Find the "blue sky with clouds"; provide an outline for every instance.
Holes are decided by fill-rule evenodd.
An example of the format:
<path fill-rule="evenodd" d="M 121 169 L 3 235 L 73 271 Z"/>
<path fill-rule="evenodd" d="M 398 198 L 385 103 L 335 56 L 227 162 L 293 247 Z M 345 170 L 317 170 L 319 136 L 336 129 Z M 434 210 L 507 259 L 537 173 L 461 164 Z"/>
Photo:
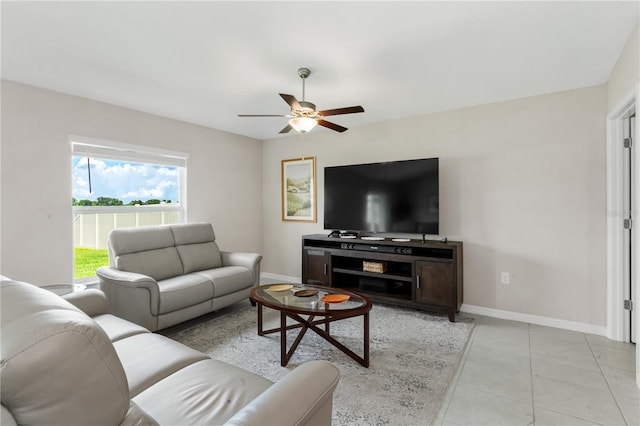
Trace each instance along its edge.
<path fill-rule="evenodd" d="M 170 200 L 174 203 L 179 202 L 179 171 L 177 167 L 107 160 L 90 158 L 91 172 L 91 182 L 92 192 L 89 194 L 89 181 L 87 169 L 87 157 L 73 157 L 72 175 L 73 183 L 73 197 L 79 200 L 86 199 L 95 200 L 99 197 L 108 197 L 120 199 L 125 204 L 133 200 L 140 200 L 145 201 L 151 199 Z"/>

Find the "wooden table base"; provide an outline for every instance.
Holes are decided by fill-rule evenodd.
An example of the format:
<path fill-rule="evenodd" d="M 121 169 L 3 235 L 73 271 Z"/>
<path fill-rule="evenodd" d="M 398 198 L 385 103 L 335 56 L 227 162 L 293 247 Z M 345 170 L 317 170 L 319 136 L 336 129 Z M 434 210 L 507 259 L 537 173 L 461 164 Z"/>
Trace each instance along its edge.
<path fill-rule="evenodd" d="M 267 330 L 263 329 L 262 303 L 257 302 L 258 328 L 258 335 L 262 336 L 268 334 L 280 332 L 281 348 L 281 366 L 286 366 L 309 328 L 310 329 L 347 355 L 365 367 L 369 368 L 369 312 L 357 315 L 340 315 L 338 310 L 317 320 L 312 314 L 306 319 L 297 314 L 280 311 L 280 327 Z M 363 333 L 363 356 L 358 355 L 330 335 L 330 323 L 336 321 L 357 316 L 364 316 Z M 287 330 L 297 329 L 301 328 L 291 347 L 287 351 Z M 295 320 L 297 324 L 286 325 L 287 317 Z M 319 325 L 324 325 L 324 330 L 318 326 Z"/>

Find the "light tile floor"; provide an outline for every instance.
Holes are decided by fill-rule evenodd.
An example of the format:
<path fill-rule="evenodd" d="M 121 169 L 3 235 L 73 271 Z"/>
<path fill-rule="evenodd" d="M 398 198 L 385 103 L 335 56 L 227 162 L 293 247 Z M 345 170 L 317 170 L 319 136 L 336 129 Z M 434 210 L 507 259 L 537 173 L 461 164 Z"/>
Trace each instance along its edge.
<path fill-rule="evenodd" d="M 604 337 L 525 323 L 477 316 L 475 328 L 457 375 L 449 390 L 436 422 L 443 425 L 640 425 L 640 390 L 635 383 L 635 345 L 611 341 Z"/>

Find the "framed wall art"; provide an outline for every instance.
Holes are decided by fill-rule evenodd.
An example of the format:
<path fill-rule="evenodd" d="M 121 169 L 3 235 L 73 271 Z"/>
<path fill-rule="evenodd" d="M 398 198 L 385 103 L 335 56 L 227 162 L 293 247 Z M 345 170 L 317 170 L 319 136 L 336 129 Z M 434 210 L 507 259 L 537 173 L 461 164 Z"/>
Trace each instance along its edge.
<path fill-rule="evenodd" d="M 282 160 L 282 221 L 299 221 L 316 222 L 316 195 L 315 172 L 315 157 L 302 157 L 304 158 Z"/>

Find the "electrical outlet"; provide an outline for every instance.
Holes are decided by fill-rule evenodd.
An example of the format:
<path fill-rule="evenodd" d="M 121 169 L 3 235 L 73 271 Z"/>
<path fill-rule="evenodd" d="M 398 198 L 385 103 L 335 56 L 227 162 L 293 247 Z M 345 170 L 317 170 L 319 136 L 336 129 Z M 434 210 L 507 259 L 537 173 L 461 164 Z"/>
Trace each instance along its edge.
<path fill-rule="evenodd" d="M 509 272 L 501 272 L 501 283 L 504 284 L 510 284 L 511 276 Z"/>

